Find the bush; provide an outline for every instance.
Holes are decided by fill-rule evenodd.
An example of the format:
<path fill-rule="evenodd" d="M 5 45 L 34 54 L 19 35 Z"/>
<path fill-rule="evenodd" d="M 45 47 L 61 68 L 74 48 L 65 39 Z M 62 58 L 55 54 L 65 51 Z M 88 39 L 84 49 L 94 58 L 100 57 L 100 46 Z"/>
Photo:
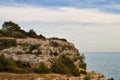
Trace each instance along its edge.
<path fill-rule="evenodd" d="M 12 34 L 11 31 L 2 31 L 1 29 L 1 34 L 4 36 L 11 37 Z"/>
<path fill-rule="evenodd" d="M 35 70 L 35 72 L 41 74 L 45 74 L 50 73 L 50 69 L 44 64 L 40 64 L 39 68 Z"/>
<path fill-rule="evenodd" d="M 30 67 L 29 63 L 20 61 L 18 60 L 19 61 L 15 61 L 16 66 L 20 68 L 30 68 Z"/>
<path fill-rule="evenodd" d="M 85 80 L 91 80 L 89 76 L 85 76 L 84 79 Z"/>
<path fill-rule="evenodd" d="M 65 64 L 64 64 L 60 61 L 62 60 L 58 60 L 55 62 L 54 63 L 51 68 L 52 72 L 56 73 L 65 74 L 69 74 L 70 72 L 69 66 L 68 68 Z"/>
<path fill-rule="evenodd" d="M 80 60 L 81 64 L 78 66 L 81 68 L 86 69 L 87 65 L 84 60 L 85 60 L 85 56 L 82 54 L 81 56 L 77 57 L 76 56 L 73 60 L 74 62 L 78 60 Z"/>
<path fill-rule="evenodd" d="M 14 39 L 0 39 L 0 50 L 4 50 L 3 49 L 16 46 L 16 40 Z"/>
<path fill-rule="evenodd" d="M 14 73 L 24 74 L 25 73 L 30 73 L 28 72 L 32 71 L 31 66 L 30 67 L 29 63 L 24 62 L 20 61 L 14 61 L 16 68 L 14 69 Z"/>
<path fill-rule="evenodd" d="M 44 37 L 41 33 L 39 36 L 40 39 L 45 40 L 46 39 L 45 36 Z"/>
<path fill-rule="evenodd" d="M 0 71 L 7 72 L 21 73 L 21 74 L 30 72 L 29 68 L 30 70 L 30 68 L 29 64 L 25 63 L 26 62 L 16 61 L 10 60 L 4 57 L 6 56 L 2 55 L 0 57 Z"/>
<path fill-rule="evenodd" d="M 74 68 L 75 67 L 74 63 L 70 58 L 65 56 L 66 55 L 62 55 L 60 58 L 63 64 L 64 64 L 69 67 Z"/>
<path fill-rule="evenodd" d="M 39 37 L 33 29 L 32 29 L 28 32 L 28 36 L 34 38 L 38 38 Z"/>
<path fill-rule="evenodd" d="M 71 61 L 68 57 L 64 56 L 61 56 L 57 61 L 56 59 L 56 63 L 55 61 L 51 68 L 53 70 L 51 71 L 55 73 L 66 74 L 70 74 L 74 76 L 79 76 L 80 74 L 79 70 L 77 69 L 73 62 L 74 61 Z"/>
<path fill-rule="evenodd" d="M 11 21 L 6 21 L 8 22 L 4 22 L 4 24 L 2 26 L 2 30 L 7 31 L 19 31 L 20 30 L 20 26 L 17 24 Z"/>
<path fill-rule="evenodd" d="M 1 55 L 0 58 L 0 71 L 1 71 L 14 72 L 15 65 L 13 61 L 11 61 L 4 57 L 4 55 Z"/>
<path fill-rule="evenodd" d="M 87 74 L 87 72 L 82 70 L 79 72 L 82 74 Z"/>
<path fill-rule="evenodd" d="M 79 70 L 75 68 L 71 68 L 71 74 L 75 76 L 80 76 L 80 74 Z"/>
<path fill-rule="evenodd" d="M 13 34 L 12 37 L 19 38 L 26 38 L 26 34 L 25 36 L 24 34 L 20 32 L 17 32 Z"/>
<path fill-rule="evenodd" d="M 59 39 L 61 38 L 52 37 L 54 38 L 50 38 L 48 39 L 55 40 L 60 40 L 66 42 L 67 42 L 67 40 L 63 38 Z"/>
<path fill-rule="evenodd" d="M 86 69 L 87 64 L 85 63 L 81 63 L 80 66 L 80 68 Z"/>

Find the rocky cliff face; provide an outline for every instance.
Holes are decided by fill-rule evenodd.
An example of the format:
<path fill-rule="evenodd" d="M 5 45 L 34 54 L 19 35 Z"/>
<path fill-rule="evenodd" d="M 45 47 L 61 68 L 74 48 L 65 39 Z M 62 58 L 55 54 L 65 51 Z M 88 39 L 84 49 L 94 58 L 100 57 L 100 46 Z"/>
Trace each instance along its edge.
<path fill-rule="evenodd" d="M 83 63 L 80 58 L 84 56 L 79 53 L 78 49 L 75 48 L 74 44 L 71 43 L 66 41 L 67 40 L 53 39 L 48 39 L 42 40 L 44 39 L 30 38 L 31 37 L 26 38 L 22 38 L 22 39 L 6 37 L 1 37 L 0 40 L 4 41 L 5 40 L 14 40 L 16 43 L 16 45 L 7 47 L 8 48 L 2 48 L 0 52 L 0 56 L 1 55 L 3 54 L 7 59 L 15 61 L 19 61 L 26 62 L 30 64 L 31 68 L 38 68 L 40 64 L 44 63 L 46 65 L 50 68 L 51 68 L 52 64 L 58 59 L 62 56 L 64 55 L 68 57 L 70 59 L 74 61 L 74 65 L 84 73 L 77 77 L 69 76 L 69 79 L 67 75 L 60 75 L 58 76 L 54 74 L 54 78 L 53 76 L 52 78 L 51 75 L 48 75 L 49 77 L 46 78 L 44 74 L 44 76 L 34 77 L 31 79 L 27 78 L 27 76 L 25 76 L 26 80 L 88 80 L 106 80 L 106 78 L 101 74 L 100 74 L 93 72 L 86 71 L 85 68 L 83 69 L 80 68 L 81 64 Z M 10 75 L 12 77 L 9 77 L 10 79 L 15 80 L 17 80 L 13 78 L 15 77 Z M 8 80 L 4 76 L 2 80 Z M 25 80 L 20 78 L 19 80 Z M 1 45 L 3 43 L 1 42 L 0 42 Z M 2 74 L 0 75 L 4 75 L 6 74 Z M 4 46 L 6 44 L 5 42 Z M 62 79 L 60 78 L 63 77 Z M 31 77 L 30 75 L 29 77 Z"/>
<path fill-rule="evenodd" d="M 79 51 L 75 48 L 74 44 L 72 44 L 72 43 L 60 40 L 56 40 L 48 39 L 45 40 L 33 38 L 28 38 L 22 39 L 10 38 L 16 40 L 17 44 L 18 45 L 14 47 L 10 47 L 6 49 L 1 50 L 0 54 L 4 54 L 5 56 L 6 57 L 13 60 L 18 61 L 18 60 L 24 62 L 28 62 L 31 66 L 32 67 L 37 67 L 40 63 L 44 63 L 49 66 L 51 66 L 55 59 L 57 59 L 63 55 L 65 55 L 71 59 L 75 58 L 80 56 L 80 55 Z M 80 65 L 80 61 L 79 60 L 75 60 L 77 61 L 73 63 L 77 64 L 75 65 L 78 66 Z M 4 39 L 3 37 L 2 39 Z"/>

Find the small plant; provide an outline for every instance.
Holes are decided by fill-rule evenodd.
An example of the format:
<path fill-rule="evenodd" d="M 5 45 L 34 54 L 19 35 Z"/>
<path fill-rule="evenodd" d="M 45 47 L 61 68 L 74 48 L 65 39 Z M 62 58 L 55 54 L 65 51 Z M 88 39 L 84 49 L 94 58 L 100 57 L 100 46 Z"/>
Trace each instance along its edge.
<path fill-rule="evenodd" d="M 13 47 L 17 45 L 16 42 L 16 40 L 14 39 L 0 39 L 0 50 L 2 50 L 6 48 Z"/>
<path fill-rule="evenodd" d="M 61 62 L 61 60 L 56 60 L 58 61 L 54 62 L 51 68 L 52 72 L 62 74 L 69 74 L 70 72 L 70 68 L 66 66 L 66 65 Z"/>
<path fill-rule="evenodd" d="M 71 68 L 71 74 L 75 76 L 80 76 L 80 73 L 78 69 L 76 68 Z"/>
<path fill-rule="evenodd" d="M 82 70 L 79 72 L 82 74 L 87 74 L 87 72 Z"/>
<path fill-rule="evenodd" d="M 85 76 L 84 79 L 85 80 L 91 80 L 89 76 Z"/>
<path fill-rule="evenodd" d="M 44 37 L 41 33 L 38 38 L 44 40 L 46 39 L 45 36 Z"/>
<path fill-rule="evenodd" d="M 72 60 L 71 60 L 67 57 L 65 55 L 61 56 L 57 61 L 56 59 L 56 63 L 55 61 L 51 68 L 53 70 L 51 71 L 55 73 L 66 74 L 70 74 L 74 76 L 79 76 L 80 74 L 79 70 L 77 69 Z"/>
<path fill-rule="evenodd" d="M 38 38 L 38 36 L 34 30 L 32 28 L 30 31 L 29 29 L 28 36 L 29 36 L 33 38 Z"/>
<path fill-rule="evenodd" d="M 85 63 L 81 63 L 79 67 L 85 69 L 86 69 L 87 64 Z"/>
<path fill-rule="evenodd" d="M 4 57 L 6 56 L 2 55 L 0 57 L 0 71 L 13 72 L 14 72 L 15 65 L 13 61 L 11 61 Z"/>
<path fill-rule="evenodd" d="M 39 68 L 36 69 L 35 72 L 41 74 L 45 74 L 50 73 L 50 69 L 44 64 L 40 64 Z"/>
<path fill-rule="evenodd" d="M 20 68 L 30 68 L 30 67 L 29 63 L 20 61 L 18 60 L 19 61 L 15 61 L 16 66 Z"/>
<path fill-rule="evenodd" d="M 54 38 L 50 38 L 48 39 L 55 40 L 60 40 L 66 42 L 67 42 L 67 40 L 63 38 L 59 39 L 61 38 L 52 37 Z"/>
<path fill-rule="evenodd" d="M 12 37 L 19 38 L 26 38 L 26 35 L 22 34 L 24 33 L 19 32 L 15 32 L 12 36 Z"/>

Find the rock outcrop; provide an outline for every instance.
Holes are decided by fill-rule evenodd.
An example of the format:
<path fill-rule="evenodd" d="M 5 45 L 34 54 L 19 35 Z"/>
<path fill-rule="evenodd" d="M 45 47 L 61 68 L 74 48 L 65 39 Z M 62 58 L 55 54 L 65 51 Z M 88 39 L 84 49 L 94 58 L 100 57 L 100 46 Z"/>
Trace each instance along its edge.
<path fill-rule="evenodd" d="M 4 54 L 5 56 L 6 57 L 13 60 L 18 61 L 18 60 L 24 62 L 29 62 L 27 63 L 31 64 L 32 67 L 39 65 L 40 63 L 44 63 L 49 66 L 53 64 L 51 63 L 55 62 L 53 61 L 63 55 L 65 55 L 70 58 L 72 59 L 76 57 L 79 57 L 80 55 L 79 51 L 76 49 L 72 43 L 63 41 L 61 40 L 54 40 L 50 39 L 42 40 L 43 39 L 30 38 L 20 39 L 12 38 L 16 40 L 17 44 L 17 46 L 8 48 L 7 49 L 3 49 L 0 53 L 0 54 Z M 77 61 L 78 64 L 81 61 Z M 77 64 L 76 66 L 78 66 Z"/>
<path fill-rule="evenodd" d="M 68 57 L 73 60 L 74 60 L 74 64 L 78 69 L 83 62 L 81 62 L 80 57 L 82 57 L 84 56 L 79 53 L 78 49 L 75 48 L 74 44 L 71 43 L 63 40 L 55 39 L 48 39 L 42 40 L 44 39 L 30 38 L 31 37 L 19 39 L 17 38 L 9 38 L 5 37 L 1 38 L 0 39 L 8 39 L 15 40 L 16 42 L 16 46 L 9 47 L 1 50 L 0 53 L 0 55 L 4 54 L 3 55 L 10 60 L 16 61 L 20 61 L 29 63 L 32 68 L 38 68 L 39 66 L 39 64 L 43 63 L 49 67 L 50 68 L 55 61 L 56 60 L 60 58 L 60 57 L 64 55 Z M 29 77 L 24 79 L 29 80 L 89 80 L 84 78 L 90 78 L 90 80 L 106 80 L 106 78 L 101 74 L 100 74 L 82 69 L 85 73 L 80 75 L 81 76 L 76 77 L 72 76 L 54 74 L 54 77 L 51 77 L 52 74 L 47 74 L 47 77 L 45 77 L 46 73 L 43 78 L 43 76 L 33 77 L 29 76 Z M 25 80 L 23 79 L 18 79 L 10 78 L 9 80 Z M 8 80 L 9 79 L 2 79 L 4 80 Z M 2 75 L 4 75 L 3 73 Z"/>

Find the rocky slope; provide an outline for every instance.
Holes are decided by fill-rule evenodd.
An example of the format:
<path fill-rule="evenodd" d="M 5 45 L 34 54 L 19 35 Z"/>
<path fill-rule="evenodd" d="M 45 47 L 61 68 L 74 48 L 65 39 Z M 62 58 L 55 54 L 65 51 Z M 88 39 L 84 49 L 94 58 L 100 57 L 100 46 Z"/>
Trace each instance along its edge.
<path fill-rule="evenodd" d="M 76 77 L 69 76 L 70 79 L 68 80 L 85 80 L 85 78 L 90 78 L 90 80 L 106 80 L 106 78 L 101 74 L 100 74 L 93 72 L 88 71 L 84 69 L 80 68 L 80 66 L 83 62 L 81 62 L 80 57 L 83 55 L 80 55 L 79 51 L 75 48 L 74 44 L 71 43 L 63 40 L 55 39 L 50 39 L 42 40 L 44 39 L 29 38 L 31 37 L 21 39 L 8 37 L 1 37 L 0 40 L 15 40 L 16 42 L 16 46 L 12 46 L 1 50 L 0 53 L 1 56 L 2 54 L 7 58 L 10 60 L 26 62 L 30 64 L 31 68 L 35 68 L 39 67 L 40 64 L 43 63 L 49 67 L 50 68 L 55 61 L 56 60 L 60 58 L 60 57 L 64 55 L 68 57 L 72 60 L 74 60 L 74 62 L 75 66 L 81 71 L 85 73 L 86 74 L 81 74 L 80 76 Z M 56 77 L 50 79 L 53 80 L 66 80 L 67 76 L 65 75 L 60 76 L 62 75 L 57 76 L 56 74 Z M 38 76 L 38 79 L 37 79 L 34 77 L 33 77 L 34 79 L 33 80 L 51 80 L 48 78 L 46 79 L 46 77 Z M 14 78 L 14 76 L 12 80 L 16 80 Z M 61 79 L 61 77 L 64 77 L 64 79 Z M 19 80 L 25 80 L 23 79 L 19 78 L 21 79 Z M 31 80 L 31 79 L 28 78 L 28 80 Z M 73 59 L 77 59 L 75 60 Z M 50 75 L 49 77 L 51 77 Z"/>
<path fill-rule="evenodd" d="M 15 38 L 0 38 L 4 40 L 5 39 L 7 39 L 16 40 L 17 46 L 8 48 L 6 49 L 1 50 L 0 54 L 4 54 L 5 56 L 6 57 L 13 60 L 18 61 L 18 60 L 23 62 L 27 62 L 32 66 L 30 67 L 35 67 L 39 66 L 40 63 L 44 63 L 49 66 L 51 66 L 55 59 L 58 59 L 60 56 L 65 55 L 70 58 L 72 59 L 80 56 L 80 54 L 78 50 L 76 49 L 72 43 L 60 40 L 56 40 L 48 39 L 44 40 L 40 39 L 32 38 L 19 39 Z M 76 60 L 76 62 L 74 62 L 76 66 L 79 66 L 81 62 L 78 60 L 80 59 Z"/>

